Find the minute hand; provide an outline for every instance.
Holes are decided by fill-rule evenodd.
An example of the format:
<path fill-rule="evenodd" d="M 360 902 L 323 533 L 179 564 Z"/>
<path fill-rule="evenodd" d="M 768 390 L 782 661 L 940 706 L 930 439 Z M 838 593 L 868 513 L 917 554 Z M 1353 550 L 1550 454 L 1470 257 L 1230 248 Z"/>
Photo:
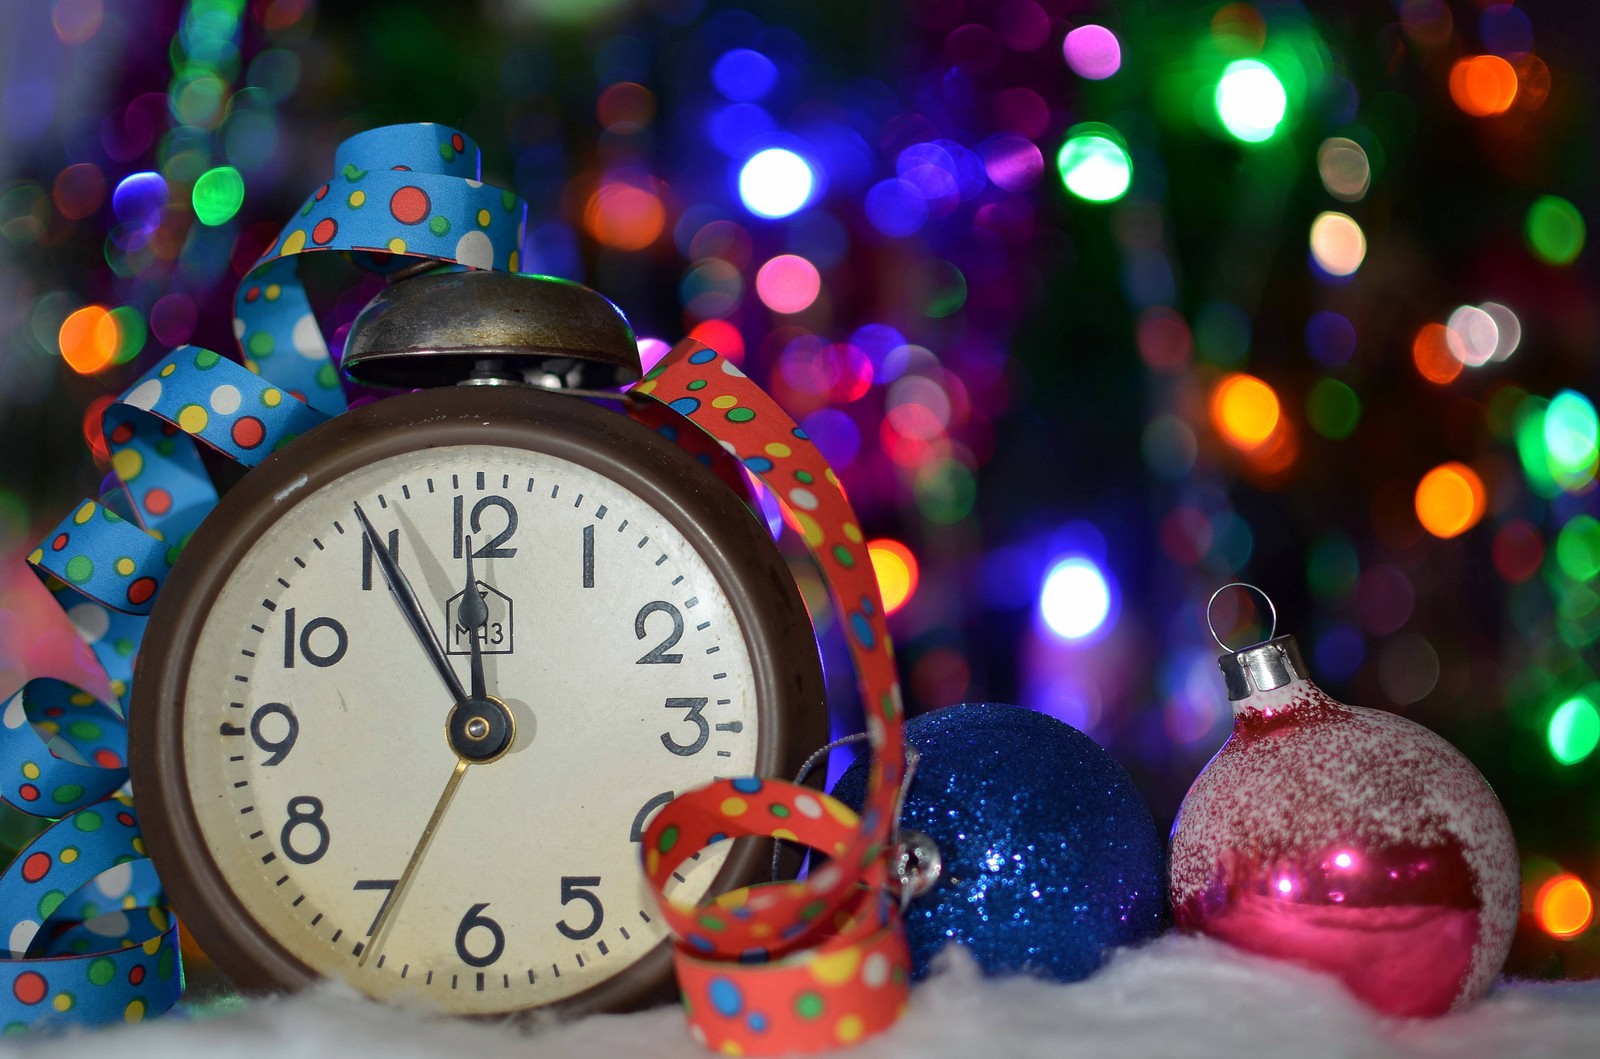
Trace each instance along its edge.
<path fill-rule="evenodd" d="M 354 510 L 391 593 L 411 629 L 456 703 L 467 701 L 467 695 L 436 637 L 414 590 L 387 547 L 381 542 L 376 531 L 359 505 L 355 503 Z"/>

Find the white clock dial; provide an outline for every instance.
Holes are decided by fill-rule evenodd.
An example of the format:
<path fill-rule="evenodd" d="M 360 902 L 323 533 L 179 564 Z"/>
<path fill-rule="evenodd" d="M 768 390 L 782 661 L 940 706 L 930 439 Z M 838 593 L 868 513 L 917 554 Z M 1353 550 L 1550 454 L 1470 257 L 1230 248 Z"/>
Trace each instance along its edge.
<path fill-rule="evenodd" d="M 665 935 L 639 869 L 638 836 L 648 817 L 671 796 L 711 780 L 754 772 L 759 731 L 751 660 L 734 611 L 704 561 L 671 524 L 634 494 L 595 471 L 544 453 L 463 444 L 392 456 L 338 479 L 285 510 L 238 562 L 206 615 L 185 687 L 184 773 L 199 827 L 224 880 L 269 935 L 310 968 L 382 998 L 403 997 L 460 1013 L 502 1011 L 559 1001 L 608 979 L 653 949 Z M 463 687 L 468 684 L 470 635 L 456 618 L 466 581 L 466 536 L 488 617 L 481 642 L 487 692 L 505 703 L 514 721 L 514 742 L 499 760 L 468 766 L 372 952 L 370 935 L 458 762 L 444 729 L 454 700 L 403 617 L 353 509 L 358 503 L 393 552 Z M 701 895 L 726 855 L 713 849 L 685 874 L 681 896 Z"/>

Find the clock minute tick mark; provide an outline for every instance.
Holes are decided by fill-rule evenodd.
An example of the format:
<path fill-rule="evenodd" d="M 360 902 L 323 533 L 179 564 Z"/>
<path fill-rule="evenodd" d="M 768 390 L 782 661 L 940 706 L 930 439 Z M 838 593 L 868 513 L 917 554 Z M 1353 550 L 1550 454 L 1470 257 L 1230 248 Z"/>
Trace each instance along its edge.
<path fill-rule="evenodd" d="M 668 557 L 664 552 L 656 561 L 654 565 L 659 566 L 667 561 Z"/>
<path fill-rule="evenodd" d="M 284 579 L 280 577 L 276 579 L 282 587 L 287 588 L 291 587 L 289 582 Z"/>
<path fill-rule="evenodd" d="M 250 627 L 252 630 L 258 633 L 264 633 L 265 632 L 264 628 L 254 624 L 253 623 Z"/>
<path fill-rule="evenodd" d="M 318 538 L 312 538 L 312 542 L 319 551 L 325 550 L 325 547 Z"/>
<path fill-rule="evenodd" d="M 333 525 L 335 529 L 339 534 L 343 535 L 345 531 L 341 524 L 337 521 L 333 521 Z"/>
<path fill-rule="evenodd" d="M 559 484 L 554 484 L 550 494 L 550 498 L 554 499 L 558 494 L 560 488 Z"/>
<path fill-rule="evenodd" d="M 338 942 L 343 933 L 342 929 L 337 929 L 330 940 L 333 944 Z"/>
<path fill-rule="evenodd" d="M 288 875 L 284 875 L 277 880 L 274 885 L 282 887 L 281 886 L 288 881 L 289 877 Z"/>
<path fill-rule="evenodd" d="M 306 564 L 302 558 L 296 555 L 292 560 L 302 569 L 306 569 Z"/>
<path fill-rule="evenodd" d="M 674 587 L 675 586 L 683 581 L 684 579 L 682 575 L 677 576 L 671 583 Z"/>
<path fill-rule="evenodd" d="M 686 609 L 691 609 L 699 604 L 698 596 L 694 597 L 691 597 L 686 601 L 684 605 Z"/>
<path fill-rule="evenodd" d="M 503 475 L 502 484 L 502 488 L 507 489 L 509 488 L 509 481 L 510 477 L 508 473 Z"/>
<path fill-rule="evenodd" d="M 582 493 L 579 493 L 576 498 L 573 505 L 575 509 L 581 506 L 584 496 Z"/>
<path fill-rule="evenodd" d="M 711 623 L 708 621 L 699 624 L 696 628 L 697 631 L 703 631 L 708 628 L 709 628 Z"/>
<path fill-rule="evenodd" d="M 595 516 L 598 519 L 603 519 L 606 515 L 609 508 L 605 505 L 601 505 L 596 509 Z"/>
<path fill-rule="evenodd" d="M 409 500 L 411 496 L 408 485 L 402 483 L 402 492 L 403 498 Z"/>
<path fill-rule="evenodd" d="M 597 941 L 597 948 L 601 956 L 609 955 L 609 949 L 605 941 Z"/>
<path fill-rule="evenodd" d="M 380 492 L 377 497 L 381 509 L 387 509 L 387 503 L 385 497 Z"/>
<path fill-rule="evenodd" d="M 269 599 L 263 599 L 261 605 L 270 611 L 275 611 L 277 607 L 276 603 Z"/>

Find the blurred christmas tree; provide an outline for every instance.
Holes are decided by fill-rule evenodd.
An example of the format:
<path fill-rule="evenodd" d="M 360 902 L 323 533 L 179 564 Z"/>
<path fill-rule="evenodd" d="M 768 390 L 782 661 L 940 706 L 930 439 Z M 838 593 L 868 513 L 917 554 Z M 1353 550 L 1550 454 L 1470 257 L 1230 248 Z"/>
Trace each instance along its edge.
<path fill-rule="evenodd" d="M 1600 11 L 1428 0 L 1349 4 L 931 0 L 904 4 L 550 0 L 316 5 L 309 0 L 61 0 L 0 10 L 6 53 L 0 284 L 0 452 L 0 520 L 0 681 L 83 668 L 19 557 L 105 470 L 97 411 L 163 349 L 188 341 L 231 351 L 231 288 L 348 133 L 387 122 L 438 120 L 469 130 L 487 149 L 486 177 L 530 200 L 529 268 L 587 281 L 623 306 L 652 354 L 690 332 L 745 364 L 819 439 L 869 523 L 914 709 L 979 698 L 1019 701 L 1085 729 L 1131 767 L 1163 819 L 1229 727 L 1203 606 L 1218 585 L 1240 578 L 1265 586 L 1331 692 L 1412 715 L 1462 746 L 1499 790 L 1525 853 L 1526 919 L 1511 970 L 1548 976 L 1600 974 L 1600 931 L 1589 930 L 1589 889 L 1600 883 L 1600 685 L 1593 667 L 1600 622 L 1594 276 L 1583 220 L 1596 212 L 1594 50 Z M 321 322 L 336 350 L 363 297 L 330 296 Z M 1236 644 L 1267 632 L 1223 596 L 1219 631 Z M 852 728 L 848 680 L 840 680 L 840 730 Z M 812 594 L 836 675 L 825 601 Z"/>

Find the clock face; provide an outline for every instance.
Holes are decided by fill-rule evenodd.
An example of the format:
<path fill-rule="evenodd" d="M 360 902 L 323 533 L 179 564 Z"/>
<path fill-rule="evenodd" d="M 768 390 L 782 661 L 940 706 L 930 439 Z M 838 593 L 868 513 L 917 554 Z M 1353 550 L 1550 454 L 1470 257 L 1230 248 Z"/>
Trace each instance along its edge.
<path fill-rule="evenodd" d="M 315 973 L 344 979 L 374 997 L 407 999 L 456 1013 L 490 1013 L 559 1002 L 617 976 L 654 949 L 666 935 L 639 868 L 638 838 L 650 815 L 672 796 L 716 778 L 757 772 L 761 720 L 748 641 L 723 586 L 686 536 L 638 495 L 595 470 L 547 453 L 497 445 L 457 444 L 390 455 L 341 476 L 282 507 L 222 578 L 199 627 L 182 688 L 181 765 L 195 824 L 225 887 L 271 940 Z M 463 687 L 469 683 L 471 630 L 461 614 L 471 554 L 473 587 L 488 614 L 478 631 L 486 692 L 503 704 L 513 726 L 509 750 L 495 760 L 467 765 L 442 801 L 460 762 L 446 729 L 455 701 L 402 612 L 355 510 L 357 504 L 413 589 L 429 628 Z M 686 871 L 675 896 L 691 900 L 707 891 L 727 853 L 717 846 Z M 437 823 L 404 888 L 399 885 L 437 808 Z"/>

